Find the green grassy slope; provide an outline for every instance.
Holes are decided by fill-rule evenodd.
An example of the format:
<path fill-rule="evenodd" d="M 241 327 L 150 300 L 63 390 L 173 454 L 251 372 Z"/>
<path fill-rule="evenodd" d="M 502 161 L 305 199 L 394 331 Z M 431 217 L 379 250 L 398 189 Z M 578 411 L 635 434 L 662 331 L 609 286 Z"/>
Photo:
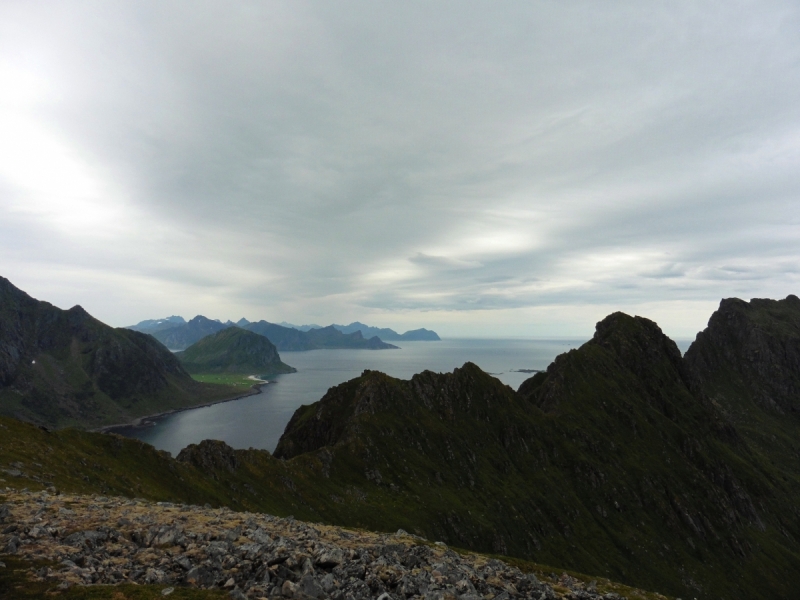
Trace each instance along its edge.
<path fill-rule="evenodd" d="M 189 373 L 246 373 L 265 376 L 296 372 L 294 368 L 282 362 L 275 346 L 264 336 L 234 326 L 203 338 L 182 352 L 175 354 Z"/>
<path fill-rule="evenodd" d="M 386 516 L 392 493 L 377 487 L 364 489 L 334 482 L 320 476 L 319 463 L 306 457 L 289 461 L 276 460 L 264 451 L 233 451 L 220 442 L 205 442 L 189 451 L 185 461 L 178 461 L 142 442 L 117 436 L 68 429 L 49 432 L 31 424 L 0 416 L 0 505 L 3 487 L 59 490 L 72 493 L 115 495 L 200 505 L 227 506 L 237 510 L 259 511 L 313 521 L 368 526 L 372 529 L 390 531 L 394 526 Z M 12 556 L 1 556 L 8 568 L 0 570 L 0 598 L 113 598 L 145 599 L 160 597 L 163 586 L 107 586 L 75 587 L 65 591 L 53 590 L 52 585 L 27 582 L 18 570 L 29 566 Z M 510 562 L 524 571 L 536 573 L 542 580 L 556 583 L 563 569 L 512 558 Z M 656 598 L 654 594 L 600 578 L 597 585 L 599 591 L 620 593 L 632 598 Z M 190 599 L 223 597 L 218 592 L 175 588 L 174 597 Z M 570 571 L 570 575 L 587 582 L 597 577 Z M 410 527 L 411 519 L 404 518 L 400 521 Z M 392 526 L 381 526 L 380 518 Z"/>
<path fill-rule="evenodd" d="M 125 329 L 114 329 L 95 319 L 78 306 L 66 311 L 34 299 L 15 287 L 6 279 L 0 277 L 0 413 L 55 427 L 70 425 L 92 427 L 128 421 L 139 416 L 235 396 L 236 390 L 227 387 L 203 384 L 193 380 L 170 352 L 150 336 Z"/>

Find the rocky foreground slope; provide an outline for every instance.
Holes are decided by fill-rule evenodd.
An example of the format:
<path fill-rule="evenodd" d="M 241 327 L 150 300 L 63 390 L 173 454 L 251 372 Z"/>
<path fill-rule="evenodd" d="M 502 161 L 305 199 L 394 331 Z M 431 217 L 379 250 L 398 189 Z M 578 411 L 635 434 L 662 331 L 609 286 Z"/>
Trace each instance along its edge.
<path fill-rule="evenodd" d="M 262 514 L 130 499 L 6 491 L 6 503 L 0 506 L 0 551 L 28 561 L 46 561 L 50 566 L 30 567 L 30 580 L 49 582 L 54 592 L 75 585 L 134 583 L 161 585 L 166 596 L 175 585 L 230 590 L 230 598 L 358 599 L 375 598 L 386 600 L 414 598 L 475 600 L 548 599 L 618 599 L 618 593 L 598 591 L 596 582 L 585 584 L 565 574 L 552 586 L 501 561 L 474 554 L 461 555 L 441 544 L 430 544 L 401 530 L 394 534 L 380 534 L 309 523 Z M 648 598 L 665 598 L 650 593 Z"/>

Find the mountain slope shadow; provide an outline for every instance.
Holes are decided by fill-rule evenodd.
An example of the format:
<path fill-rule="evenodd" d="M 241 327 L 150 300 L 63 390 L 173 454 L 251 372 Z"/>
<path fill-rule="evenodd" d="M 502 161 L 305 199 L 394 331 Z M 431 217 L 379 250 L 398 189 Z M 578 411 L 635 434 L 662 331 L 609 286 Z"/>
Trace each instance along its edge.
<path fill-rule="evenodd" d="M 464 547 L 518 556 L 607 576 L 652 589 L 701 597 L 782 597 L 800 585 L 796 517 L 780 517 L 775 509 L 787 500 L 785 490 L 777 489 L 768 464 L 754 453 L 716 405 L 702 393 L 691 388 L 692 376 L 677 348 L 651 320 L 615 313 L 599 323 L 593 340 L 557 358 L 548 369 L 522 384 L 518 394 L 469 362 L 449 375 L 424 372 L 404 382 L 373 371 L 330 390 L 320 402 L 298 409 L 274 453 L 276 457 L 315 464 L 330 480 L 364 490 L 379 489 L 392 497 L 393 506 L 374 506 L 358 515 L 362 522 L 385 527 L 413 522 L 419 532 Z"/>

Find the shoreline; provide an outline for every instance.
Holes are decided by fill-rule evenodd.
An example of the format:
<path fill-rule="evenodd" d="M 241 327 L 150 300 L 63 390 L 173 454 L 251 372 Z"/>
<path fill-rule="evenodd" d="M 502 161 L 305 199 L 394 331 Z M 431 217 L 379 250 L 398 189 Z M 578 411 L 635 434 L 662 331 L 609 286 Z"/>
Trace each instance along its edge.
<path fill-rule="evenodd" d="M 254 385 L 250 387 L 247 393 L 228 398 L 221 399 L 190 406 L 174 408 L 163 412 L 150 414 L 135 418 L 130 422 L 119 424 L 106 425 L 88 431 L 100 433 L 117 433 L 113 430 L 121 428 L 142 428 L 148 426 L 158 419 L 173 414 L 189 410 L 197 409 L 237 400 L 245 398 L 262 393 L 261 387 L 270 383 L 269 381 L 259 379 Z"/>

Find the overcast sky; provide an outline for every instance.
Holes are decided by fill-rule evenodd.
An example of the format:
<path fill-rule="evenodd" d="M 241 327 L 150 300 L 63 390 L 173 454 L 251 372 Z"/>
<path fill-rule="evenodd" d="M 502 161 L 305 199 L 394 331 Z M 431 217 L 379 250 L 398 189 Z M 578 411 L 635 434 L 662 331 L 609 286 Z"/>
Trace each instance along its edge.
<path fill-rule="evenodd" d="M 167 315 L 320 323 L 361 321 L 402 330 L 425 326 L 447 336 L 591 336 L 595 322 L 616 309 L 651 317 L 672 337 L 686 338 L 703 328 L 721 297 L 781 297 L 800 292 L 800 15 L 798 2 L 595 2 L 299 2 L 95 2 L 0 2 L 0 273 L 33 296 L 67 308 L 77 303 L 108 324 L 120 326 Z"/>

